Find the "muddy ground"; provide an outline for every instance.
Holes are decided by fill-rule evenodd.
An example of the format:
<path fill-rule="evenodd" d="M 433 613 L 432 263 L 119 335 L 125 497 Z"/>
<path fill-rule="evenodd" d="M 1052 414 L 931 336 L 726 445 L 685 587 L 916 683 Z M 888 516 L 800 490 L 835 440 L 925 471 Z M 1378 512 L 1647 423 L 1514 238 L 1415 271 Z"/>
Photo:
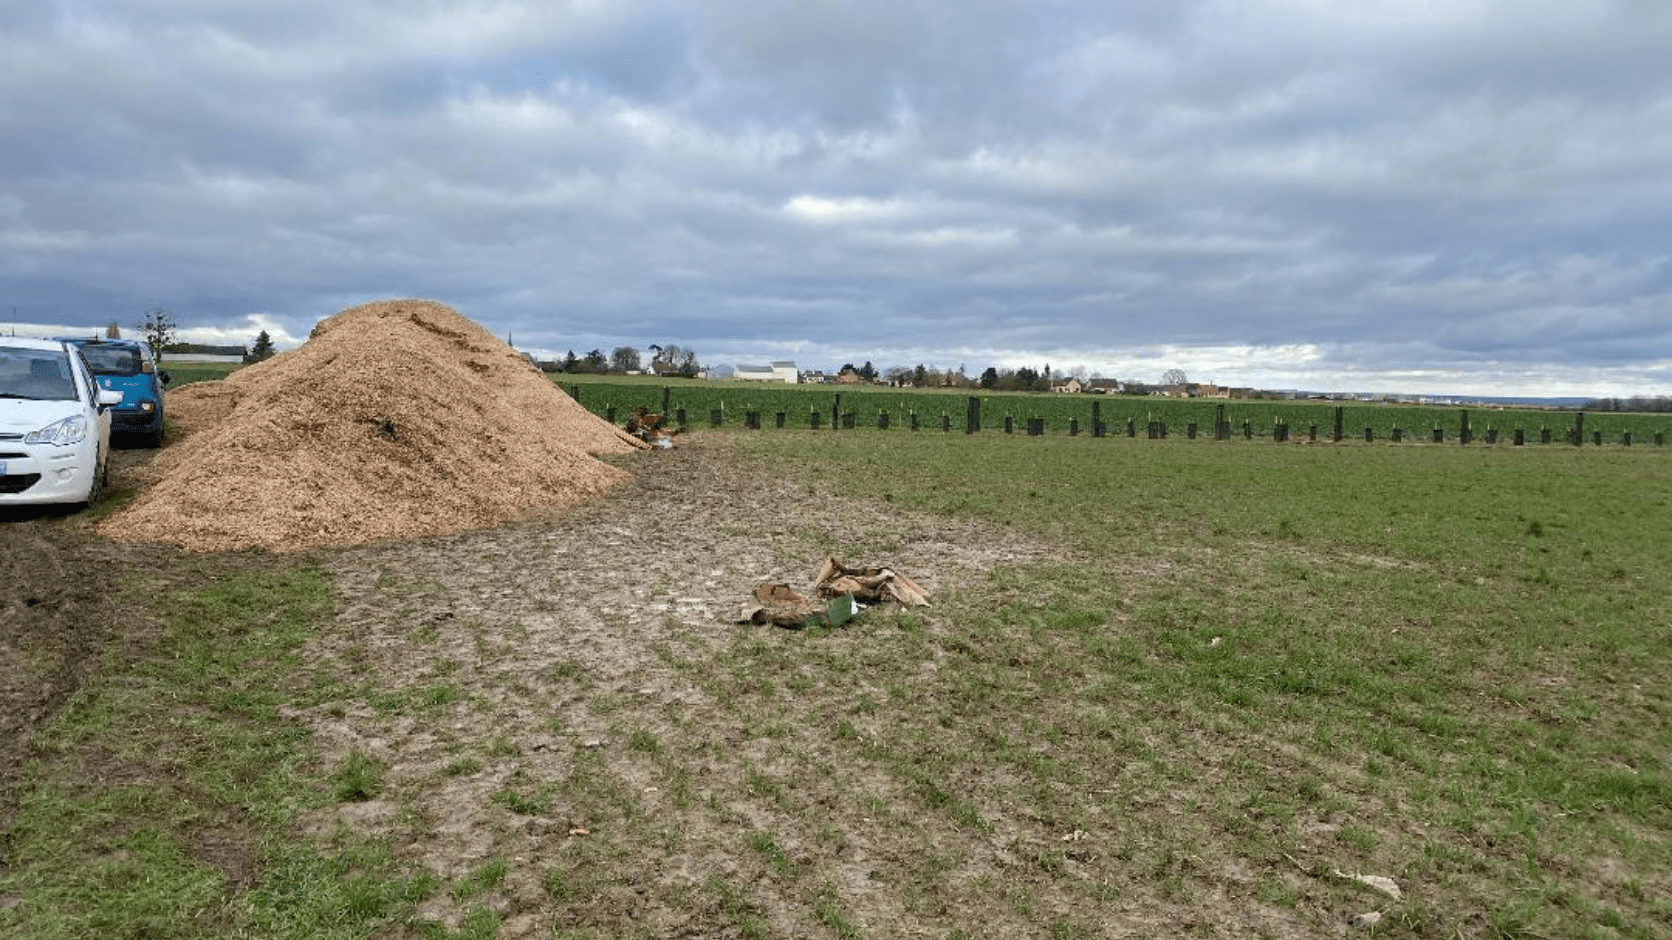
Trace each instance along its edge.
<path fill-rule="evenodd" d="M 666 937 L 726 934 L 725 918 L 679 887 L 748 875 L 724 848 L 755 808 L 684 811 L 655 756 L 635 742 L 672 740 L 696 727 L 724 727 L 729 703 L 689 665 L 723 656 L 741 632 L 771 636 L 778 627 L 736 624 L 760 582 L 782 582 L 807 591 L 827 555 L 852 564 L 885 563 L 909 574 L 931 595 L 993 567 L 1048 556 L 1050 547 L 956 521 L 899 512 L 886 502 L 838 498 L 712 449 L 722 445 L 687 436 L 679 448 L 611 459 L 633 470 L 633 482 L 557 516 L 441 538 L 396 541 L 333 553 L 327 561 L 340 595 L 339 627 L 311 643 L 309 661 L 335 665 L 345 686 L 375 680 L 380 698 L 420 701 L 457 688 L 462 699 L 431 711 L 383 713 L 365 694 L 301 712 L 328 764 L 359 751 L 387 766 L 389 798 L 338 807 L 311 822 L 320 838 L 342 825 L 388 839 L 398 854 L 455 883 L 492 858 L 514 860 L 494 902 L 503 937 L 546 937 L 561 923 L 581 923 L 605 935 L 642 931 Z M 601 802 L 632 801 L 631 818 L 679 820 L 678 838 L 641 884 L 599 886 L 596 901 L 555 913 L 538 872 L 620 848 L 595 830 L 584 799 L 531 816 L 505 812 L 504 796 L 597 772 Z M 725 801 L 748 788 L 740 769 L 717 762 L 693 775 L 689 801 Z M 818 933 L 803 911 L 765 901 L 760 915 L 775 936 Z M 772 767 L 787 759 L 768 741 L 716 741 L 745 764 Z M 835 869 L 850 872 L 841 889 L 876 896 L 867 880 L 877 860 L 851 849 Z M 419 916 L 455 925 L 470 906 L 440 895 L 420 909 Z M 473 773 L 448 774 L 449 763 L 485 753 L 498 756 Z M 883 922 L 906 917 L 902 911 L 866 911 Z"/>

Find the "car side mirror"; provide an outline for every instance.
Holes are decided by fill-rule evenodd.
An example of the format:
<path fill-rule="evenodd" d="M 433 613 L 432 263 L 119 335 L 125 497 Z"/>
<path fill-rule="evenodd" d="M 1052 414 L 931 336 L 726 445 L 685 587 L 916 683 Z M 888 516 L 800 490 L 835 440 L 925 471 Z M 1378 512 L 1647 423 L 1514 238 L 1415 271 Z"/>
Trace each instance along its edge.
<path fill-rule="evenodd" d="M 159 373 L 159 378 L 162 385 L 167 386 L 171 381 L 171 374 L 166 370 L 161 370 Z"/>
<path fill-rule="evenodd" d="M 117 390 L 100 388 L 98 392 L 97 397 L 97 406 L 102 410 L 118 405 L 124 400 L 124 392 Z"/>

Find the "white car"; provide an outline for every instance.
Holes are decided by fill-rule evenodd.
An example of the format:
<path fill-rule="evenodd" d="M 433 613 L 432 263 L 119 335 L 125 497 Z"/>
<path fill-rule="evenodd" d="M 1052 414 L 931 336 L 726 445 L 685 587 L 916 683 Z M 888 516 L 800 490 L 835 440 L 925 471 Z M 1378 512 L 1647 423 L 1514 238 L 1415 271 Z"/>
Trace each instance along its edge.
<path fill-rule="evenodd" d="M 112 418 L 109 410 L 122 401 L 122 392 L 100 388 L 93 380 L 83 358 L 74 347 L 61 341 L 0 336 L 0 505 L 96 502 L 104 486 Z"/>

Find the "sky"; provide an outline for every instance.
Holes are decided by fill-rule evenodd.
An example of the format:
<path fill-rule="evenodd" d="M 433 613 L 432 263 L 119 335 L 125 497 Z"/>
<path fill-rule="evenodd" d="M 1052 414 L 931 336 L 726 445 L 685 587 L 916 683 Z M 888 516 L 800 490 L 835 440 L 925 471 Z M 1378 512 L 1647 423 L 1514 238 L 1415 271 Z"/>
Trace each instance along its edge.
<path fill-rule="evenodd" d="M 315 0 L 11 0 L 0 11 L 0 323 L 0 332 L 138 324 L 148 310 L 166 309 L 188 341 L 247 344 L 263 329 L 284 349 L 302 342 L 315 322 L 354 304 L 397 296 L 438 299 L 538 357 L 678 343 L 710 366 L 785 360 L 828 371 L 846 362 L 958 369 L 1035 367 L 1157 383 L 1170 368 L 1223 385 L 1346 391 L 1562 396 L 1672 395 L 1672 4 L 1663 0 Z"/>

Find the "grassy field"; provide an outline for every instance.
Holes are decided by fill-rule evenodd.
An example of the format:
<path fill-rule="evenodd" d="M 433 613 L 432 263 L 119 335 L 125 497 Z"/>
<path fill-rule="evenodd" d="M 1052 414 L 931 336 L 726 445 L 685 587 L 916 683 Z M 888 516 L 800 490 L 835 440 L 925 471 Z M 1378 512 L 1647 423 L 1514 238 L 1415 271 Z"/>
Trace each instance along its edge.
<path fill-rule="evenodd" d="M 814 491 L 977 523 L 978 531 L 1056 546 L 1050 559 L 993 569 L 941 595 L 927 612 L 869 615 L 843 631 L 736 630 L 717 649 L 694 643 L 658 647 L 660 661 L 720 703 L 700 719 L 669 717 L 656 704 L 588 689 L 580 669 L 557 669 L 626 745 L 582 754 L 565 780 L 522 780 L 491 795 L 512 818 L 536 818 L 554 803 L 583 807 L 595 833 L 574 852 L 529 873 L 522 858 L 494 857 L 455 881 L 439 880 L 376 839 L 345 832 L 302 835 L 297 820 L 320 807 L 380 792 L 387 768 L 364 753 L 327 763 L 289 715 L 341 701 L 421 723 L 475 695 L 443 680 L 407 694 L 351 689 L 298 653 L 307 637 L 338 630 L 329 579 L 308 559 L 185 558 L 161 580 L 130 580 L 123 599 L 156 618 L 157 636 L 118 651 L 41 738 L 0 883 L 0 935 L 8 937 L 493 937 L 508 929 L 493 901 L 519 878 L 538 878 L 562 938 L 653 935 L 596 915 L 620 894 L 708 911 L 729 937 L 769 937 L 793 914 L 817 937 L 899 936 L 863 911 L 891 910 L 941 937 L 1331 936 L 1355 913 L 1379 912 L 1375 937 L 1650 938 L 1672 936 L 1672 608 L 1664 573 L 1672 567 L 1672 458 L 1652 448 L 1207 447 L 1184 442 L 923 434 L 715 434 L 720 458 L 768 468 Z M 698 851 L 679 836 L 700 822 L 735 834 L 702 848 L 708 872 L 675 884 L 643 878 L 669 856 Z M 462 750 L 431 776 L 450 779 L 519 757 L 499 738 Z M 896 533 L 881 529 L 820 536 L 884 553 Z M 470 912 L 449 928 L 415 913 L 438 897 Z M 1404 893 L 1397 902 L 1336 873 L 1390 876 Z M 844 878 L 855 843 L 869 846 L 873 859 Z"/>
<path fill-rule="evenodd" d="M 175 388 L 195 382 L 221 379 L 242 366 L 235 364 L 209 363 L 184 363 L 166 362 L 160 367 L 170 373 L 169 388 Z"/>

